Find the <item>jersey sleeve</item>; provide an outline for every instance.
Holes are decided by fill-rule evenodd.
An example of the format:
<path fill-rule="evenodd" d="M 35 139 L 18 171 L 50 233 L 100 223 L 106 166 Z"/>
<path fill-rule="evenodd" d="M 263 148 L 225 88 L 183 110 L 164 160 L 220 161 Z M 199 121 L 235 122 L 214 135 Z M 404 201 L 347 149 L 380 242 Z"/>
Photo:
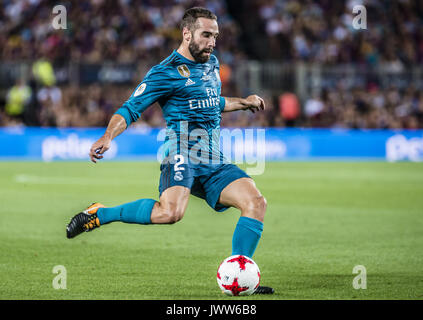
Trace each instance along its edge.
<path fill-rule="evenodd" d="M 220 112 L 223 112 L 225 107 L 225 103 L 226 101 L 224 97 L 220 96 L 219 102 Z"/>
<path fill-rule="evenodd" d="M 215 67 L 216 67 L 217 72 L 216 74 L 219 80 L 219 96 L 221 93 L 221 84 L 219 72 L 220 72 L 220 64 L 216 56 L 213 55 Z M 220 96 L 219 100 L 219 104 L 220 112 L 222 113 L 224 110 L 226 101 L 224 97 L 222 96 Z"/>
<path fill-rule="evenodd" d="M 134 91 L 129 98 L 115 113 L 121 115 L 126 121 L 127 127 L 133 122 L 137 121 L 143 112 L 151 105 L 160 99 L 169 96 L 173 91 L 172 81 L 171 81 L 170 77 L 161 66 L 156 66 L 149 71 L 143 80 Z"/>

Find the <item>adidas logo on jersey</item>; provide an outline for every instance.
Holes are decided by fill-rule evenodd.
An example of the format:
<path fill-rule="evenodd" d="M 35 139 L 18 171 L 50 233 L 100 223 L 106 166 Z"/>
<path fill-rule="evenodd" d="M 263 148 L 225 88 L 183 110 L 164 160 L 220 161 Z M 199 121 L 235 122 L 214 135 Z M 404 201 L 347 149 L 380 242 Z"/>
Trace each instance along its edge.
<path fill-rule="evenodd" d="M 185 84 L 185 86 L 187 86 L 195 84 L 194 80 L 193 82 L 189 77 Z"/>

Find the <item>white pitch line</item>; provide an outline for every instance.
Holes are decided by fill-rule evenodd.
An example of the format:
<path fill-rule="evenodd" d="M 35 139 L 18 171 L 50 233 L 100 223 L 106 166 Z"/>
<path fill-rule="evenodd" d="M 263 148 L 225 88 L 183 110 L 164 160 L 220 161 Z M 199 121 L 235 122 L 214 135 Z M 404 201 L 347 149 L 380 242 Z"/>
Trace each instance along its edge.
<path fill-rule="evenodd" d="M 62 184 L 83 185 L 92 184 L 96 182 L 91 179 L 86 178 L 70 177 L 47 177 L 31 175 L 23 174 L 19 174 L 14 177 L 14 181 L 18 183 L 35 184 Z"/>

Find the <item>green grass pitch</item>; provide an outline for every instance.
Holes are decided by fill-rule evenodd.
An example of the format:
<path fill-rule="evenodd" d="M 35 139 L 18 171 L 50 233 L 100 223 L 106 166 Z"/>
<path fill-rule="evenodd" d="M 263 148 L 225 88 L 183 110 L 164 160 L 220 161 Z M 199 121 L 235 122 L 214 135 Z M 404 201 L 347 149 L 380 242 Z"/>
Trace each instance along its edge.
<path fill-rule="evenodd" d="M 146 197 L 158 199 L 159 163 L 138 162 L 102 162 L 95 165 L 88 162 L 43 163 L 29 162 L 0 162 L 0 299 L 242 299 L 423 299 L 423 164 L 370 162 L 350 163 L 328 162 L 295 162 L 267 163 L 265 174 L 254 177 L 257 185 L 268 201 L 268 210 L 265 219 L 263 235 L 254 257 L 261 270 L 263 285 L 274 286 L 276 293 L 271 296 L 227 297 L 219 291 L 216 281 L 216 273 L 219 263 L 231 253 L 232 234 L 240 212 L 232 208 L 223 213 L 216 213 L 201 199 L 191 197 L 185 217 L 174 225 L 155 225 L 145 226 L 116 222 L 70 240 L 65 237 L 65 227 L 72 216 L 94 201 L 100 201 L 108 207 Z M 367 270 L 367 289 L 353 289 L 353 267 L 362 264 Z M 52 270 L 57 264 L 66 267 L 66 289 L 53 289 L 53 279 L 57 276 Z"/>

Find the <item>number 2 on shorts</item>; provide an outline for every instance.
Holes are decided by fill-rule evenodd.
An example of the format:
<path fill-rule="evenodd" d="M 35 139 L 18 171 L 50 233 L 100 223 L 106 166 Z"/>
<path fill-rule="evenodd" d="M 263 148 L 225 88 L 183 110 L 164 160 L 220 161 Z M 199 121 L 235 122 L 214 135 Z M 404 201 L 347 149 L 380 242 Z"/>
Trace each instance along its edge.
<path fill-rule="evenodd" d="M 178 167 L 183 164 L 184 164 L 184 156 L 182 155 L 176 155 L 175 154 L 174 159 L 176 162 L 174 166 L 174 171 L 182 171 L 186 169 L 182 167 Z"/>

